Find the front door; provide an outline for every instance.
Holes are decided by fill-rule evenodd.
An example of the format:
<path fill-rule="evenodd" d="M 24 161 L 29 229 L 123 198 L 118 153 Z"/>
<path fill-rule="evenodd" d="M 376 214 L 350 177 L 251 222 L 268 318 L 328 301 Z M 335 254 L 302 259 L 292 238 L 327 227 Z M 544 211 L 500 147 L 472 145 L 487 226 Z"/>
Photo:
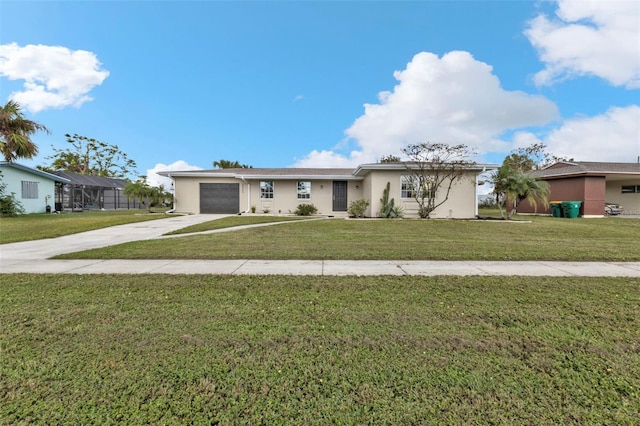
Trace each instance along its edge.
<path fill-rule="evenodd" d="M 333 181 L 333 211 L 347 211 L 347 181 Z"/>

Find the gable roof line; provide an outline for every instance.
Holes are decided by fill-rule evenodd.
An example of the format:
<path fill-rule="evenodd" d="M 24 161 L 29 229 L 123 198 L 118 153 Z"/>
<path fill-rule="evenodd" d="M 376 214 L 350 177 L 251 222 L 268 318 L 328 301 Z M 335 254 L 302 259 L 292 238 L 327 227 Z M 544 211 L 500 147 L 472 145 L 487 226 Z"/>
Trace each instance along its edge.
<path fill-rule="evenodd" d="M 353 175 L 353 169 L 341 168 L 258 168 L 240 168 L 236 169 L 193 170 L 181 171 L 161 171 L 157 174 L 168 177 L 220 177 L 242 179 L 273 179 L 275 178 L 287 180 L 300 179 L 339 179 L 343 180 L 356 179 L 360 179 Z"/>
<path fill-rule="evenodd" d="M 58 182 L 66 184 L 70 182 L 67 178 L 60 177 L 53 174 L 36 169 L 16 163 L 11 162 L 1 161 L 0 166 L 5 167 L 11 167 L 42 177 Z"/>
<path fill-rule="evenodd" d="M 595 162 L 577 162 L 557 162 L 539 170 L 532 171 L 530 175 L 537 178 L 559 178 L 569 176 L 594 176 L 623 175 L 633 176 L 640 175 L 640 163 Z"/>
<path fill-rule="evenodd" d="M 157 172 L 159 175 L 167 177 L 221 177 L 243 179 L 270 179 L 277 178 L 281 180 L 308 179 L 313 179 L 358 180 L 362 180 L 364 175 L 373 170 L 407 170 L 407 163 L 370 163 L 360 165 L 355 168 L 253 168 L 227 169 L 199 170 L 173 171 L 161 171 Z M 467 168 L 471 171 L 480 171 L 497 168 L 498 164 L 476 164 Z"/>
<path fill-rule="evenodd" d="M 355 175 L 359 175 L 366 174 L 370 171 L 377 170 L 404 170 L 411 169 L 413 170 L 418 169 L 417 163 L 413 162 L 394 162 L 392 163 L 371 163 L 359 165 L 354 172 Z M 470 171 L 477 171 L 479 172 L 493 169 L 497 169 L 499 165 L 491 163 L 477 163 L 464 167 L 464 168 Z M 429 171 L 428 167 L 425 171 Z"/>

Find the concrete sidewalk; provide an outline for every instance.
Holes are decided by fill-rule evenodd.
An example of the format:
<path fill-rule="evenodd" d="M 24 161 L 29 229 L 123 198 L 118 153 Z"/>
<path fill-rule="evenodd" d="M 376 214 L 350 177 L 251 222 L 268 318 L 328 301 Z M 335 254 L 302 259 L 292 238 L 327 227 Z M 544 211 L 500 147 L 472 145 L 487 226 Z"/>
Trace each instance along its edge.
<path fill-rule="evenodd" d="M 2 273 L 59 273 L 84 274 L 200 274 L 265 275 L 321 275 L 336 276 L 359 275 L 417 275 L 421 276 L 450 275 L 465 276 L 469 275 L 498 276 L 567 276 L 640 277 L 640 262 L 556 262 L 536 261 L 514 262 L 464 261 L 359 261 L 337 260 L 147 260 L 40 260 L 36 261 L 30 260 L 6 259 L 2 256 L 1 263 Z"/>
<path fill-rule="evenodd" d="M 83 274 L 223 274 L 246 275 L 325 275 L 334 276 L 357 275 L 433 275 L 562 276 L 640 277 L 640 262 L 559 262 L 537 261 L 508 262 L 492 261 L 413 261 L 285 260 L 141 260 L 51 260 L 52 256 L 133 241 L 160 238 L 165 233 L 191 225 L 221 218 L 226 215 L 189 215 L 123 225 L 56 238 L 0 245 L 0 273 L 60 273 Z M 216 232 L 231 232 L 226 229 Z"/>

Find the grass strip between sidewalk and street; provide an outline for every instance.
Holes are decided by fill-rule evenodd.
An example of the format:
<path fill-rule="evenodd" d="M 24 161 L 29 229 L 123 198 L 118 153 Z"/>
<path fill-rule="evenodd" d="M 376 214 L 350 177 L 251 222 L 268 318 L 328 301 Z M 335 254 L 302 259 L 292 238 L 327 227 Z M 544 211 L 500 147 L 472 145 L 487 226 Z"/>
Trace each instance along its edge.
<path fill-rule="evenodd" d="M 633 425 L 640 417 L 640 281 L 632 278 L 406 277 L 169 276 L 43 275 L 0 275 L 0 419 L 7 424 L 188 424 L 286 424 L 602 424 Z"/>

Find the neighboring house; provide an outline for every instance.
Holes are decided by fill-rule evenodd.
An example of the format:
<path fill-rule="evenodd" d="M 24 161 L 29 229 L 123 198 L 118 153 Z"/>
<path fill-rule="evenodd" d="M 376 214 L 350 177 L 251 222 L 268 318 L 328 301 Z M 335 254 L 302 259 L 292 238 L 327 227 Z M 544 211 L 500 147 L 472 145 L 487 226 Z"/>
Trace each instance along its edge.
<path fill-rule="evenodd" d="M 563 201 L 568 200 L 582 201 L 580 213 L 583 217 L 600 217 L 604 215 L 605 202 L 623 205 L 625 214 L 640 214 L 640 163 L 583 162 L 558 162 L 543 169 L 534 171 L 530 174 L 535 178 L 549 182 L 550 188 L 549 201 Z M 532 213 L 536 211 L 528 202 L 524 201 L 517 208 L 518 213 Z M 546 214 L 550 213 L 549 209 L 538 204 L 537 213 Z"/>
<path fill-rule="evenodd" d="M 63 172 L 59 171 L 52 173 L 67 180 L 67 184 L 62 187 L 58 188 L 56 210 L 63 211 L 77 211 L 103 209 L 107 210 L 118 209 L 125 209 L 142 208 L 141 203 L 136 199 L 130 200 L 125 196 L 123 192 L 127 182 L 125 179 L 104 177 Z"/>
<path fill-rule="evenodd" d="M 354 169 L 296 168 L 262 168 L 183 171 L 165 171 L 158 174 L 174 179 L 174 207 L 176 212 L 193 213 L 220 213 L 231 214 L 250 211 L 255 206 L 256 212 L 287 213 L 294 212 L 299 204 L 315 204 L 320 214 L 346 216 L 350 202 L 361 199 L 369 200 L 370 204 L 365 216 L 376 217 L 381 207 L 381 200 L 386 184 L 390 181 L 390 197 L 395 199 L 395 204 L 403 207 L 405 217 L 418 217 L 418 205 L 412 197 L 411 174 L 403 163 L 377 163 L 361 165 Z M 487 169 L 497 165 L 476 165 L 467 169 L 463 177 L 454 183 L 448 201 L 431 213 L 433 218 L 474 218 L 477 214 L 477 175 Z M 441 189 L 435 196 L 444 197 L 445 189 Z"/>
<path fill-rule="evenodd" d="M 48 207 L 50 211 L 54 210 L 54 206 L 57 201 L 55 197 L 56 192 L 56 188 L 68 183 L 68 179 L 15 163 L 7 162 L 0 162 L 0 172 L 2 172 L 1 181 L 7 185 L 5 191 L 6 195 L 14 194 L 16 200 L 20 202 L 26 213 L 45 213 Z"/>

